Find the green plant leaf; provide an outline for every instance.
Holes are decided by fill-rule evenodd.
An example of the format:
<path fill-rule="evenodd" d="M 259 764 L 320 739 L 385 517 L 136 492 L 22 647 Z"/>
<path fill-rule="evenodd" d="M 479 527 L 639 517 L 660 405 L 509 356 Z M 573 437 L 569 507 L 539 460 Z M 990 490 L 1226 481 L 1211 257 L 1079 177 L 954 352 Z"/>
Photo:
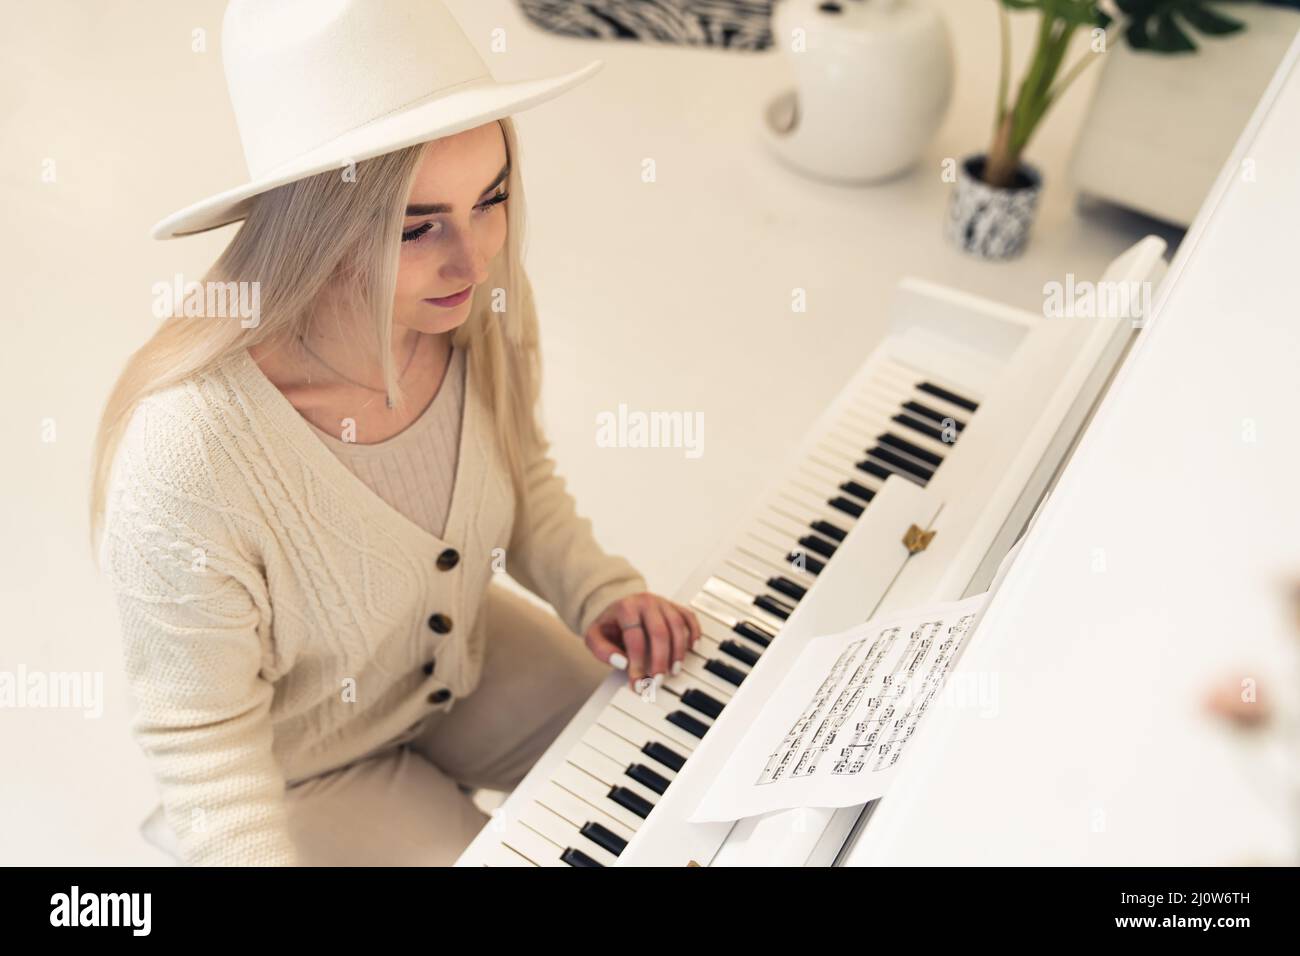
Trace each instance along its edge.
<path fill-rule="evenodd" d="M 1210 36 L 1223 36 L 1244 29 L 1244 23 L 1221 13 L 1205 0 L 1115 0 L 1115 4 L 1126 21 L 1125 38 L 1134 49 L 1165 53 L 1188 53 L 1198 49 L 1187 30 Z M 1246 2 L 1244 0 L 1214 0 L 1215 5 Z"/>
<path fill-rule="evenodd" d="M 1167 11 L 1157 17 L 1157 26 L 1155 34 L 1151 39 L 1151 49 L 1164 53 L 1191 52 L 1196 50 L 1196 46 L 1176 22 L 1172 13 Z"/>
<path fill-rule="evenodd" d="M 1142 18 L 1134 18 L 1129 20 L 1125 28 L 1125 38 L 1129 45 L 1135 49 L 1147 49 L 1150 45 L 1150 39 L 1147 31 L 1146 20 Z"/>
<path fill-rule="evenodd" d="M 1200 33 L 1212 36 L 1220 36 L 1230 34 L 1241 30 L 1245 27 L 1243 22 L 1220 14 L 1211 9 L 1200 4 L 1192 4 L 1180 10 L 1182 16 L 1190 26 Z"/>

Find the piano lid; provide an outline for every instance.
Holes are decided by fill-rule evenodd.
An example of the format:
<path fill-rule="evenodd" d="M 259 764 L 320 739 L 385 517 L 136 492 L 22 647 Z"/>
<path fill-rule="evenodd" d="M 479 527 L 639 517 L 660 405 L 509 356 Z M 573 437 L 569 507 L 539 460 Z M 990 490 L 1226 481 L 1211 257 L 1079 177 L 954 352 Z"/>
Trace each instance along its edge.
<path fill-rule="evenodd" d="M 1266 742 L 1251 744 L 1204 712 L 1206 689 L 1226 679 L 1257 678 L 1262 695 L 1279 692 L 1295 707 L 1300 637 L 1291 595 L 1300 579 L 1300 510 L 1296 498 L 1300 453 L 1294 422 L 1300 405 L 1300 297 L 1297 292 L 1300 214 L 1300 38 L 1296 39 L 1178 253 L 1149 323 L 1040 514 L 957 669 L 974 687 L 981 676 L 991 696 L 964 709 L 937 709 L 914 740 L 906 771 L 845 854 L 845 864 L 1228 864 L 1296 861 L 1298 803 Z"/>

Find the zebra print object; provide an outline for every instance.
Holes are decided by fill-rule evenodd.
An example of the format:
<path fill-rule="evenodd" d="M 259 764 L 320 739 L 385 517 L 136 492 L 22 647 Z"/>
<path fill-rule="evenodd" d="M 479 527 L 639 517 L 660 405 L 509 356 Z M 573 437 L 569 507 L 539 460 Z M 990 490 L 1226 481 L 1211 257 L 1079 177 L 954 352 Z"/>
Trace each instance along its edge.
<path fill-rule="evenodd" d="M 519 0 L 520 8 L 529 20 L 543 29 L 565 35 L 596 39 L 641 41 L 701 46 L 716 46 L 739 50 L 765 50 L 773 44 L 770 24 L 773 0 Z"/>

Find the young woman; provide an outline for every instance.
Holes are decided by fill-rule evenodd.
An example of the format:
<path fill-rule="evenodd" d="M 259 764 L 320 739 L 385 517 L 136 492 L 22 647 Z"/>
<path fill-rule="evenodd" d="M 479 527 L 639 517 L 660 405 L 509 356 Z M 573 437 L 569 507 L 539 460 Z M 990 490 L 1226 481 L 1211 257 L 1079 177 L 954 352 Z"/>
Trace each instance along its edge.
<path fill-rule="evenodd" d="M 234 1 L 226 14 L 222 52 L 252 181 L 163 220 L 154 235 L 180 235 L 245 220 L 203 281 L 207 292 L 256 283 L 256 317 L 173 314 L 132 357 L 108 400 L 97 443 L 91 508 L 101 563 L 118 596 L 128 678 L 137 707 L 133 728 L 157 778 L 162 801 L 147 830 L 186 864 L 435 865 L 452 863 L 486 821 L 467 791 L 514 787 L 613 666 L 637 688 L 676 672 L 700 631 L 693 612 L 651 592 L 628 561 L 601 550 L 558 475 L 536 415 L 539 392 L 537 316 L 520 257 L 524 214 L 518 141 L 508 114 L 556 95 L 595 70 L 551 80 L 496 84 L 442 6 L 425 0 L 312 4 L 299 0 Z M 495 581 L 504 572 L 554 606 L 558 619 Z M 412 79 L 411 63 L 439 63 Z"/>

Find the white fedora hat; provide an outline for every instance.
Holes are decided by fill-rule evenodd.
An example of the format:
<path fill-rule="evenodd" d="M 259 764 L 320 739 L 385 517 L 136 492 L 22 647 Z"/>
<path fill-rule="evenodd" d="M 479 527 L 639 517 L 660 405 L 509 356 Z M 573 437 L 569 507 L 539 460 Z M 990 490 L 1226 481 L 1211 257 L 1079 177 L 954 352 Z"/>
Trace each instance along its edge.
<path fill-rule="evenodd" d="M 563 93 L 597 72 L 604 62 L 596 59 L 580 69 L 558 76 L 503 83 L 496 82 L 472 44 L 440 0 L 230 0 L 222 27 L 223 67 L 249 174 L 248 182 L 185 207 L 154 224 L 150 235 L 160 240 L 206 231 L 246 217 L 253 197 L 286 183 L 397 149 L 459 132 L 531 107 Z"/>

